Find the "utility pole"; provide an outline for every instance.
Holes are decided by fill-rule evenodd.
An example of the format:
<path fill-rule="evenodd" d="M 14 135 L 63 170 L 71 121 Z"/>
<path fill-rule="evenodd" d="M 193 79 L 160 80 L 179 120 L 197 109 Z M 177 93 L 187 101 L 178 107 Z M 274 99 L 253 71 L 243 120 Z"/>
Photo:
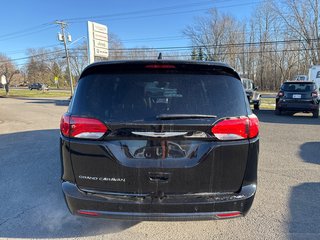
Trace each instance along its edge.
<path fill-rule="evenodd" d="M 59 36 L 59 40 L 62 41 L 63 41 L 66 55 L 67 64 L 69 72 L 70 83 L 71 89 L 71 96 L 73 96 L 74 91 L 72 77 L 71 69 L 70 65 L 69 54 L 67 46 L 66 36 L 65 32 L 65 28 L 67 25 L 67 23 L 62 21 L 56 21 L 55 23 L 59 25 L 60 25 L 61 29 L 61 34 L 62 38 L 61 40 Z"/>

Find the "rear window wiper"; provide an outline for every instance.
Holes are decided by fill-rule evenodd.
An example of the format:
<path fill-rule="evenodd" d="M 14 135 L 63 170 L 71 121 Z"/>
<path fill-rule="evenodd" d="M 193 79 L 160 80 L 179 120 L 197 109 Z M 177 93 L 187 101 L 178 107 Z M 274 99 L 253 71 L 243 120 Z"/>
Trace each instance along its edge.
<path fill-rule="evenodd" d="M 193 119 L 210 118 L 214 118 L 218 117 L 216 115 L 212 115 L 196 114 L 159 114 L 161 115 L 157 115 L 156 118 L 158 120 L 164 120 L 181 119 Z"/>

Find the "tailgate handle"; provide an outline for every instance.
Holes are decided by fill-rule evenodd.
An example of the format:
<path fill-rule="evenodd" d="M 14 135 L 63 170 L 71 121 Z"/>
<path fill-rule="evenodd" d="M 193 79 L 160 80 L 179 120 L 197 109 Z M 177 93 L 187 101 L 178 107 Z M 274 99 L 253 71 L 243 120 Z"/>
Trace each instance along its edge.
<path fill-rule="evenodd" d="M 149 180 L 153 182 L 168 182 L 170 174 L 168 173 L 149 173 Z"/>
<path fill-rule="evenodd" d="M 161 138 L 174 137 L 183 136 L 187 134 L 189 132 L 137 132 L 133 131 L 132 134 L 140 136 L 150 137 Z"/>

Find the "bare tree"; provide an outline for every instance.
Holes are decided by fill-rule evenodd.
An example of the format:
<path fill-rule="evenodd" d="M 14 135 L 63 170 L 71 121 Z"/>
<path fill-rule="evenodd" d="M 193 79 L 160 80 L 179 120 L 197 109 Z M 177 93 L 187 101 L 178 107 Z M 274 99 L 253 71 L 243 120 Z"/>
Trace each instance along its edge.
<path fill-rule="evenodd" d="M 14 64 L 9 57 L 5 56 L 4 54 L 0 54 L 0 76 L 4 75 L 5 76 L 6 82 L 4 85 L 5 86 L 6 96 L 9 92 L 10 84 L 15 74 L 18 74 L 19 72 Z"/>
<path fill-rule="evenodd" d="M 191 41 L 194 46 L 201 47 L 204 53 L 206 60 L 222 61 L 226 61 L 235 66 L 237 63 L 237 58 L 236 54 L 238 46 L 236 45 L 242 40 L 239 37 L 239 32 L 242 28 L 242 24 L 236 20 L 233 16 L 224 14 L 220 14 L 216 9 L 211 9 L 205 17 L 201 17 L 197 18 L 195 24 L 188 26 L 183 32 Z"/>
<path fill-rule="evenodd" d="M 285 26 L 287 27 L 292 38 L 298 39 L 303 41 L 303 46 L 306 52 L 309 52 L 305 55 L 310 55 L 312 64 L 320 64 L 320 50 L 319 27 L 319 0 L 283 0 L 281 1 L 273 1 L 273 9 L 282 20 Z"/>
<path fill-rule="evenodd" d="M 40 48 L 41 49 L 28 49 L 27 53 L 30 58 L 29 59 L 27 65 L 27 78 L 29 82 L 37 82 L 41 83 L 52 84 L 53 80 L 50 67 L 53 60 L 51 53 L 49 50 Z"/>
<path fill-rule="evenodd" d="M 112 33 L 110 33 L 109 36 L 109 60 L 117 60 L 124 59 L 124 47 L 120 39 L 116 34 Z"/>
<path fill-rule="evenodd" d="M 82 44 L 75 48 L 72 48 L 70 51 L 70 62 L 72 70 L 73 74 L 74 73 L 76 80 L 78 79 L 81 73 L 88 64 L 87 43 L 82 43 Z"/>

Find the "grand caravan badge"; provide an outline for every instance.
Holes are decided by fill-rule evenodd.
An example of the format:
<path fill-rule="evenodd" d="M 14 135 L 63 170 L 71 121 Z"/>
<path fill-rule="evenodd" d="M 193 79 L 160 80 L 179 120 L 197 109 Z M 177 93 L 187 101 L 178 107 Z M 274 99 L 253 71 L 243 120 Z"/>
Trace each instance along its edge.
<path fill-rule="evenodd" d="M 112 182 L 126 182 L 126 179 L 125 178 L 109 177 L 102 177 L 88 176 L 84 176 L 80 175 L 79 178 L 82 179 L 94 181 Z"/>

